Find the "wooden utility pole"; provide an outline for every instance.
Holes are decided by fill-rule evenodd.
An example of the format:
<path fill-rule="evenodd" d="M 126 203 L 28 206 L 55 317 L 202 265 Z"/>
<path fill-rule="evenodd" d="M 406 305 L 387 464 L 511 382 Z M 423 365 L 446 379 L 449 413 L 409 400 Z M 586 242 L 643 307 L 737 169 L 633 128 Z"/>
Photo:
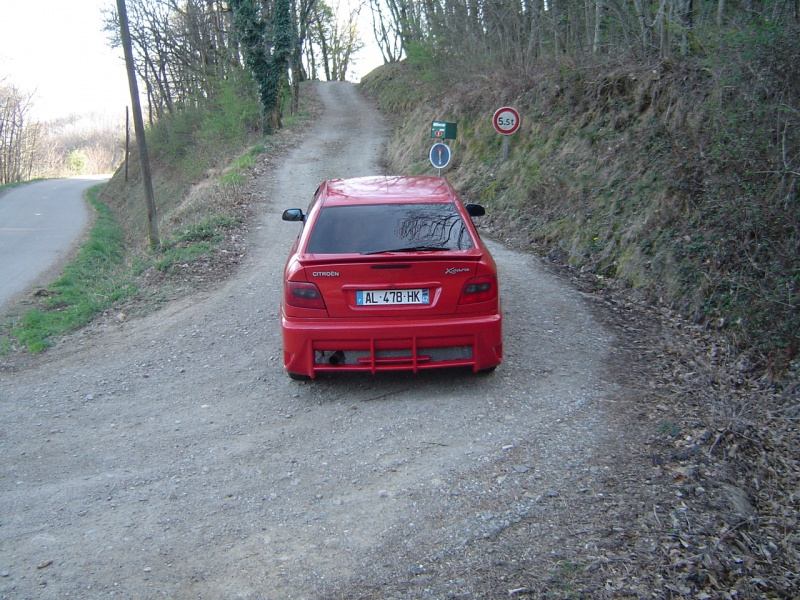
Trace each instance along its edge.
<path fill-rule="evenodd" d="M 125 114 L 126 118 L 125 123 L 125 131 L 126 135 L 125 144 L 125 182 L 128 182 L 129 178 L 129 161 L 130 139 L 130 122 L 129 107 L 125 106 Z"/>
<path fill-rule="evenodd" d="M 160 244 L 157 215 L 148 154 L 138 88 L 134 66 L 131 42 L 125 0 L 117 0 L 117 4 L 122 45 L 124 53 L 131 97 L 134 126 L 136 139 L 140 158 L 142 176 L 145 190 L 148 226 L 148 232 L 150 247 L 156 249 Z"/>

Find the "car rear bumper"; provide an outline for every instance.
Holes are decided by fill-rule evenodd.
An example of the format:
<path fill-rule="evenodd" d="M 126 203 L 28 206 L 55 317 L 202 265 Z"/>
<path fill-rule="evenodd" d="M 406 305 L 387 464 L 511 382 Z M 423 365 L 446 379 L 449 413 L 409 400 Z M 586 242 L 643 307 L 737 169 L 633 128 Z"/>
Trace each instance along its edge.
<path fill-rule="evenodd" d="M 469 367 L 475 372 L 493 368 L 502 363 L 502 316 L 497 314 L 486 316 L 467 316 L 429 322 L 422 320 L 391 324 L 376 321 L 293 319 L 282 315 L 282 328 L 284 347 L 284 366 L 288 373 L 314 378 L 319 372 L 352 371 L 372 372 L 409 370 L 415 372 L 426 369 L 453 367 Z"/>

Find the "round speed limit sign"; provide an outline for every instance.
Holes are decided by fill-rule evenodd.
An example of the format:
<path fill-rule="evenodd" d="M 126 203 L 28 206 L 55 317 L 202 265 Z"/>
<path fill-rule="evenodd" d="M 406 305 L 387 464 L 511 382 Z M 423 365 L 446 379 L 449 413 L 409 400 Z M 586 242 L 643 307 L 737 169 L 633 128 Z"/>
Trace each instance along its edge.
<path fill-rule="evenodd" d="M 519 114 L 514 108 L 508 107 L 502 107 L 495 112 L 493 118 L 493 124 L 495 129 L 500 133 L 504 135 L 511 135 L 519 128 L 521 121 Z"/>

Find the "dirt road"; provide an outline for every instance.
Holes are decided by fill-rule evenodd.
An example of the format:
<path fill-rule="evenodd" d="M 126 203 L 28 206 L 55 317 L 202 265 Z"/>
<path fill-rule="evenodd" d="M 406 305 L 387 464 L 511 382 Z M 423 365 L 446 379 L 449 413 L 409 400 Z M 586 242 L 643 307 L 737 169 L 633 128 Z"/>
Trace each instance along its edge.
<path fill-rule="evenodd" d="M 505 363 L 490 377 L 461 372 L 325 377 L 311 383 L 293 382 L 283 373 L 278 315 L 282 264 L 298 226 L 280 221 L 283 208 L 306 206 L 322 178 L 375 174 L 386 131 L 381 116 L 348 84 L 325 84 L 317 87 L 326 112 L 302 144 L 257 182 L 264 195 L 244 266 L 224 284 L 174 303 L 158 313 L 70 341 L 23 366 L 0 371 L 0 598 L 403 598 L 504 597 L 516 587 L 514 555 L 497 543 L 502 533 L 523 523 L 529 533 L 529 555 L 547 556 L 570 542 L 562 498 L 584 498 L 585 504 L 568 507 L 574 523 L 596 506 L 598 482 L 626 432 L 606 412 L 626 390 L 608 373 L 613 334 L 596 321 L 584 297 L 545 271 L 533 257 L 491 245 L 499 266 L 505 313 Z"/>

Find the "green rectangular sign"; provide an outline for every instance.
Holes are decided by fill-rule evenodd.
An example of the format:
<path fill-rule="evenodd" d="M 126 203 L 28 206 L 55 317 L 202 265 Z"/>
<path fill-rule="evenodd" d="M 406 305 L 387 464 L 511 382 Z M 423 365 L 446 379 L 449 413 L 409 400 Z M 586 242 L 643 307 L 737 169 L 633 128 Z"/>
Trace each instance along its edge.
<path fill-rule="evenodd" d="M 440 121 L 433 121 L 431 124 L 431 132 L 430 137 L 433 138 L 445 140 L 454 140 L 457 136 L 457 123 Z"/>

